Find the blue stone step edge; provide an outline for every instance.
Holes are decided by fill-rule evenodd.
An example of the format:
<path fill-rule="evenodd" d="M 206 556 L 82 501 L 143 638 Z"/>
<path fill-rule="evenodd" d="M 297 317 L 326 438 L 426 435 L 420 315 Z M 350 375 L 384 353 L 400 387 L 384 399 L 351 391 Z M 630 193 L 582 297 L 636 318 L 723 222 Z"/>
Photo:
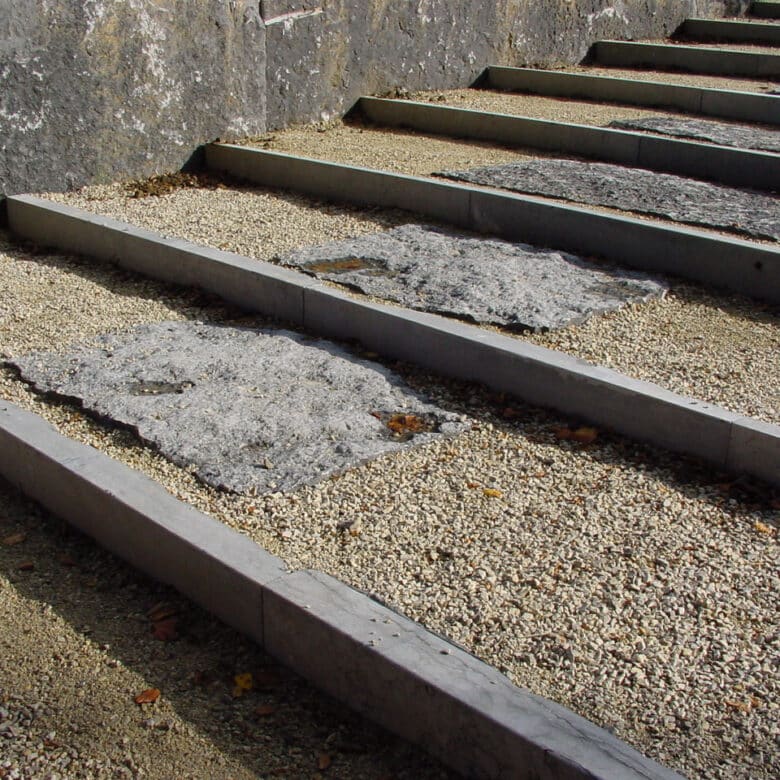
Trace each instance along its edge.
<path fill-rule="evenodd" d="M 419 745 L 467 777 L 565 780 L 671 780 L 680 776 L 649 759 L 599 727 L 560 706 L 517 687 L 495 669 L 368 596 L 323 573 L 310 570 L 288 571 L 283 562 L 244 536 L 173 497 L 154 481 L 88 446 L 66 438 L 38 416 L 0 400 L 0 476 L 34 500 L 146 574 L 169 585 L 256 641 L 263 649 L 321 689 L 382 726 Z"/>

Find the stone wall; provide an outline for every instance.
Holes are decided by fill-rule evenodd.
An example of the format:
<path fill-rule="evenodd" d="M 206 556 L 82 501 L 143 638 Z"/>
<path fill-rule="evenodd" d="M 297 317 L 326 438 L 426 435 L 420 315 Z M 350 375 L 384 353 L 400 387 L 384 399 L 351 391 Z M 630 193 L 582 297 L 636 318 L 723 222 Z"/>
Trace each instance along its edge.
<path fill-rule="evenodd" d="M 329 118 L 343 113 L 361 93 L 382 93 L 392 89 L 442 88 L 469 85 L 488 63 L 549 65 L 579 61 L 595 39 L 661 37 L 671 32 L 687 15 L 714 16 L 745 11 L 746 0 L 348 0 L 9 0 L 0 0 L 0 193 L 57 189 L 180 168 L 199 145 L 217 137 L 233 138 L 295 123 Z"/>

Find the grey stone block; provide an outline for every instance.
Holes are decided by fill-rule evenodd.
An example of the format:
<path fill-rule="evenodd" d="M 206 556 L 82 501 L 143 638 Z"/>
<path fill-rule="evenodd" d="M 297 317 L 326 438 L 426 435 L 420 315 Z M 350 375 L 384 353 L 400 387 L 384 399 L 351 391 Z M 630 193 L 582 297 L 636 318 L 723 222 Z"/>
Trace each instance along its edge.
<path fill-rule="evenodd" d="M 738 473 L 743 472 L 757 476 L 775 485 L 780 485 L 780 426 L 774 425 L 749 418 L 739 418 L 733 422 L 727 464 L 728 469 Z"/>
<path fill-rule="evenodd" d="M 200 479 L 214 487 L 242 493 L 290 491 L 304 484 L 312 484 L 381 455 L 462 431 L 465 426 L 459 417 L 431 404 L 407 386 L 399 376 L 378 363 L 361 359 L 337 344 L 280 329 L 255 329 L 194 322 L 162 322 L 100 337 L 85 346 L 73 346 L 66 354 L 34 353 L 13 360 L 23 377 L 41 391 L 79 399 L 86 409 L 130 427 L 174 462 L 193 471 Z M 411 425 L 394 432 L 391 426 L 409 418 Z"/>
<path fill-rule="evenodd" d="M 597 314 L 664 295 L 668 286 L 645 275 L 597 265 L 581 257 L 483 237 L 478 238 L 418 225 L 405 225 L 388 231 L 289 252 L 277 259 L 282 263 L 373 296 L 400 303 L 405 307 L 447 315 L 475 322 L 495 324 L 514 329 L 552 329 L 582 322 Z"/>
<path fill-rule="evenodd" d="M 469 183 L 550 197 L 660 217 L 674 222 L 714 228 L 762 239 L 780 240 L 780 211 L 776 197 L 745 189 L 736 189 L 670 174 L 605 163 L 551 158 L 507 163 L 461 171 L 444 171 L 437 175 Z"/>
<path fill-rule="evenodd" d="M 254 542 L 179 501 L 146 476 L 110 459 L 92 448 L 61 436 L 48 423 L 8 402 L 0 400 L 0 475 L 58 516 L 63 518 L 110 550 L 154 578 L 171 585 L 231 625 L 262 643 L 262 585 L 287 571 L 283 562 L 257 546 Z"/>
<path fill-rule="evenodd" d="M 408 739 L 422 745 L 466 777 L 523 780 L 616 780 L 679 779 L 677 774 L 653 762 L 599 728 L 559 706 L 512 685 L 504 676 L 459 648 L 439 638 L 409 620 L 326 575 L 302 570 L 268 584 L 265 599 L 265 637 L 268 651 L 331 694 Z"/>
<path fill-rule="evenodd" d="M 610 123 L 610 127 L 623 129 L 644 131 L 683 138 L 693 138 L 724 146 L 736 147 L 774 152 L 780 152 L 780 132 L 762 128 L 681 117 L 645 117 L 639 119 L 617 120 Z M 776 190 L 780 177 L 774 179 Z M 780 112 L 780 101 L 778 101 L 777 111 Z"/>

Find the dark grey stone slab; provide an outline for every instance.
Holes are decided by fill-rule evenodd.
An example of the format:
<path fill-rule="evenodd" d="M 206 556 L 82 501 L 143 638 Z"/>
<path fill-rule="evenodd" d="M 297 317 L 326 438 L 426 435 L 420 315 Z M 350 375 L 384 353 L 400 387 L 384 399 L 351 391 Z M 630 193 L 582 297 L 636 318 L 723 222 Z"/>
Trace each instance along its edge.
<path fill-rule="evenodd" d="M 609 164 L 557 159 L 543 159 L 496 165 L 464 171 L 446 171 L 438 175 L 471 183 L 646 214 L 689 224 L 705 226 L 764 239 L 780 240 L 780 202 L 776 197 L 667 174 Z"/>
<path fill-rule="evenodd" d="M 633 131 L 646 131 L 680 138 L 700 140 L 726 146 L 776 152 L 780 152 L 780 131 L 712 121 L 683 118 L 659 117 L 649 117 L 630 120 L 616 120 L 609 123 L 609 127 Z"/>
<path fill-rule="evenodd" d="M 666 289 L 664 284 L 643 274 L 599 266 L 573 255 L 516 243 L 478 237 L 469 237 L 430 227 L 407 225 L 389 231 L 291 252 L 277 259 L 285 264 L 411 308 L 519 329 L 550 329 L 581 322 L 595 314 L 663 295 Z"/>
<path fill-rule="evenodd" d="M 87 409 L 135 429 L 141 438 L 156 445 L 166 457 L 193 470 L 207 484 L 238 492 L 288 490 L 320 480 L 379 455 L 461 430 L 464 426 L 459 417 L 427 403 L 391 371 L 378 364 L 358 358 L 332 342 L 312 339 L 286 330 L 259 330 L 190 322 L 169 322 L 143 326 L 123 334 L 102 336 L 94 346 L 78 346 L 67 354 L 34 353 L 14 361 L 24 378 L 40 390 L 79 399 Z"/>

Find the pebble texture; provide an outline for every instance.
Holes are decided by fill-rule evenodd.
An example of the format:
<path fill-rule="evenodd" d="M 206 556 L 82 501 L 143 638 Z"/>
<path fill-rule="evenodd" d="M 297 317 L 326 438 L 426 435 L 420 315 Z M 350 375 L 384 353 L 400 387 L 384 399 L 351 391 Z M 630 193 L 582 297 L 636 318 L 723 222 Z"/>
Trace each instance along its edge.
<path fill-rule="evenodd" d="M 704 226 L 775 241 L 780 239 L 780 201 L 774 197 L 667 174 L 609 164 L 560 159 L 546 159 L 517 162 L 465 171 L 444 171 L 437 175 L 471 183 L 646 214 L 689 224 Z"/>
<path fill-rule="evenodd" d="M 642 274 L 612 269 L 604 269 L 576 256 L 498 240 L 469 237 L 438 229 L 409 225 L 386 232 L 341 242 L 294 251 L 279 258 L 282 263 L 408 307 L 516 329 L 547 330 L 581 322 L 598 313 L 664 295 L 665 285 Z"/>
<path fill-rule="evenodd" d="M 685 459 L 598 432 L 591 445 L 565 438 L 565 430 L 578 424 L 470 386 L 403 370 L 404 380 L 442 406 L 469 417 L 470 428 L 459 435 L 393 453 L 316 485 L 254 498 L 213 490 L 126 431 L 90 418 L 76 405 L 37 394 L 9 369 L 0 369 L 0 395 L 52 422 L 64 434 L 94 446 L 153 477 L 178 497 L 248 535 L 295 567 L 314 567 L 370 592 L 429 627 L 461 643 L 508 674 L 512 681 L 568 706 L 691 779 L 774 780 L 780 772 L 774 741 L 780 716 L 777 621 L 780 599 L 777 497 L 757 485 L 706 470 Z M 4 243 L 0 252 L 0 278 L 9 315 L 0 324 L 2 348 L 19 356 L 33 350 L 66 351 L 70 343 L 145 322 L 185 319 L 226 323 L 232 315 L 192 291 L 178 290 L 86 261 L 29 251 Z M 740 376 L 723 373 L 716 393 L 777 388 L 775 350 L 766 339 L 778 326 L 751 319 L 748 301 L 725 318 L 736 299 L 718 297 L 666 308 L 664 300 L 624 309 L 587 322 L 585 343 L 629 362 L 638 354 L 659 376 L 675 366 L 683 379 L 688 358 L 675 342 L 694 332 L 702 391 L 708 388 L 707 364 L 716 373 L 741 350 L 754 364 Z M 170 219 L 186 200 L 131 199 Z M 244 726 L 219 715 L 204 718 L 216 731 Z M 211 211 L 200 227 L 228 225 Z M 650 307 L 658 323 L 646 328 L 643 311 Z M 626 337 L 619 326 L 627 318 L 637 326 Z M 729 319 L 739 320 L 741 329 L 723 327 Z M 252 231 L 256 225 L 246 220 L 234 225 Z M 309 777 L 294 766 L 287 775 Z"/>
<path fill-rule="evenodd" d="M 633 131 L 645 131 L 682 138 L 704 141 L 726 146 L 776 152 L 780 152 L 780 130 L 763 129 L 760 127 L 687 118 L 677 118 L 653 116 L 639 119 L 615 120 L 609 123 L 609 127 Z"/>
<path fill-rule="evenodd" d="M 133 428 L 143 440 L 155 444 L 163 454 L 214 487 L 252 494 L 294 489 L 303 484 L 313 484 L 346 469 L 411 443 L 429 442 L 440 434 L 454 434 L 464 429 L 457 417 L 425 402 L 396 375 L 379 364 L 358 358 L 332 342 L 310 339 L 287 330 L 239 328 L 202 323 L 165 322 L 136 328 L 128 333 L 100 337 L 95 347 L 76 349 L 65 355 L 35 353 L 15 361 L 25 379 L 42 391 L 80 399 L 87 409 Z"/>

